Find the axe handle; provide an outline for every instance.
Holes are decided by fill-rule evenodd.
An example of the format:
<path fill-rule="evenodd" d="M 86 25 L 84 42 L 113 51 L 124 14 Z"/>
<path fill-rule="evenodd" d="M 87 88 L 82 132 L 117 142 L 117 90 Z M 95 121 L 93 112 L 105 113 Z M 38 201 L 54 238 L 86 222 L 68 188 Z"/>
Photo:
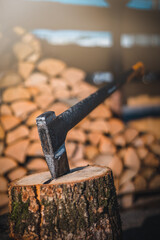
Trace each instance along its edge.
<path fill-rule="evenodd" d="M 60 137 L 59 138 L 57 142 L 56 140 L 57 146 L 55 146 L 55 149 L 58 149 L 65 140 L 67 132 L 71 129 L 90 113 L 93 110 L 108 97 L 119 88 L 126 82 L 130 81 L 135 77 L 141 74 L 142 76 L 144 73 L 144 67 L 143 63 L 139 62 L 138 63 L 134 65 L 131 69 L 126 72 L 122 74 L 118 80 L 108 84 L 95 92 L 88 97 L 79 102 L 64 112 L 57 116 L 54 122 L 56 129 L 54 127 L 55 135 Z"/>

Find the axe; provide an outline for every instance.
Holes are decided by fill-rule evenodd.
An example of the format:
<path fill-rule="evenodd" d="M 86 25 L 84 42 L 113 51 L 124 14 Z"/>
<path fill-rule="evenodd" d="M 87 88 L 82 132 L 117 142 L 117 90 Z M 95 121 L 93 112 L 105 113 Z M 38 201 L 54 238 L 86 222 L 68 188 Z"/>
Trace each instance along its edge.
<path fill-rule="evenodd" d="M 138 62 L 129 70 L 121 75 L 117 81 L 112 82 L 101 88 L 94 93 L 89 96 L 68 109 L 64 112 L 57 116 L 56 116 L 54 111 L 49 111 L 42 114 L 37 117 L 36 120 L 37 125 L 43 151 L 49 169 L 51 174 L 52 179 L 55 179 L 61 176 L 70 172 L 67 156 L 65 145 L 65 139 L 68 132 L 71 129 L 90 113 L 93 110 L 108 97 L 119 88 L 126 82 L 128 82 L 139 75 L 144 75 L 144 66 L 142 62 Z"/>

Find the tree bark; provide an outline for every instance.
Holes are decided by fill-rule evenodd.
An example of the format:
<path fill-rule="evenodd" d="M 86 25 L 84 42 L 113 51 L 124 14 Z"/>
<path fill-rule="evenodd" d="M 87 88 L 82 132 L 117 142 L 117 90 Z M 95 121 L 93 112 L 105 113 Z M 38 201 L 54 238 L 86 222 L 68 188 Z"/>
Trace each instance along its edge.
<path fill-rule="evenodd" d="M 17 181 L 12 182 L 9 187 L 10 226 L 11 236 L 17 239 L 35 239 L 33 240 L 45 239 L 49 240 L 54 239 L 65 239 L 69 240 L 74 239 L 93 239 L 97 240 L 106 239 L 122 239 L 121 223 L 112 173 L 110 169 L 98 166 L 88 166 L 81 169 L 77 170 L 50 182 L 51 183 L 44 184 L 50 177 L 50 172 L 45 172 L 31 175 L 23 178 Z"/>

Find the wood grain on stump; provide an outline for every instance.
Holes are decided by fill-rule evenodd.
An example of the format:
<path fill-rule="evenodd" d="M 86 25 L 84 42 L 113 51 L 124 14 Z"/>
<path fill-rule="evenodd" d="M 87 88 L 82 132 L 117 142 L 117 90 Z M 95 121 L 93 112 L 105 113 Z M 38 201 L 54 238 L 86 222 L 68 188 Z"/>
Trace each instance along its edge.
<path fill-rule="evenodd" d="M 55 180 L 53 180 L 49 183 L 43 184 L 50 179 L 50 173 L 48 172 L 39 173 L 28 176 L 16 181 L 12 182 L 9 187 L 10 226 L 11 236 L 17 239 L 77 239 L 121 239 L 121 224 L 112 173 L 110 169 L 98 166 L 87 166 L 76 171 L 72 170 L 72 172 Z"/>

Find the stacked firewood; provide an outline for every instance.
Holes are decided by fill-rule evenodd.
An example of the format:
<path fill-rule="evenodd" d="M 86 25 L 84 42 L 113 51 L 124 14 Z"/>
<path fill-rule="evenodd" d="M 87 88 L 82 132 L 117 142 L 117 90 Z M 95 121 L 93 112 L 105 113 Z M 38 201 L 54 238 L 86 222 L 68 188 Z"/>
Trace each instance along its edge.
<path fill-rule="evenodd" d="M 4 208 L 8 203 L 7 188 L 7 183 L 25 175 L 35 172 L 43 171 L 48 169 L 43 155 L 37 130 L 35 118 L 42 113 L 46 111 L 54 111 L 58 115 L 80 100 L 86 97 L 97 90 L 97 88 L 85 82 L 85 72 L 79 69 L 68 67 L 63 61 L 55 59 L 40 59 L 40 45 L 37 39 L 32 35 L 18 28 L 16 31 L 20 35 L 19 40 L 13 47 L 14 54 L 17 58 L 17 69 L 13 72 L 8 72 L 2 76 L 0 81 L 1 101 L 0 116 L 1 114 L 0 129 L 0 209 Z M 117 193 L 124 195 L 121 199 L 122 206 L 127 207 L 131 206 L 133 202 L 133 193 L 135 192 L 152 190 L 160 188 L 160 173 L 159 169 L 160 163 L 160 144 L 153 134 L 146 132 L 140 132 L 133 128 L 124 125 L 122 121 L 115 117 L 110 107 L 110 101 L 106 100 L 68 133 L 66 144 L 69 162 L 71 168 L 88 165 L 94 165 L 109 166 L 113 171 Z"/>

